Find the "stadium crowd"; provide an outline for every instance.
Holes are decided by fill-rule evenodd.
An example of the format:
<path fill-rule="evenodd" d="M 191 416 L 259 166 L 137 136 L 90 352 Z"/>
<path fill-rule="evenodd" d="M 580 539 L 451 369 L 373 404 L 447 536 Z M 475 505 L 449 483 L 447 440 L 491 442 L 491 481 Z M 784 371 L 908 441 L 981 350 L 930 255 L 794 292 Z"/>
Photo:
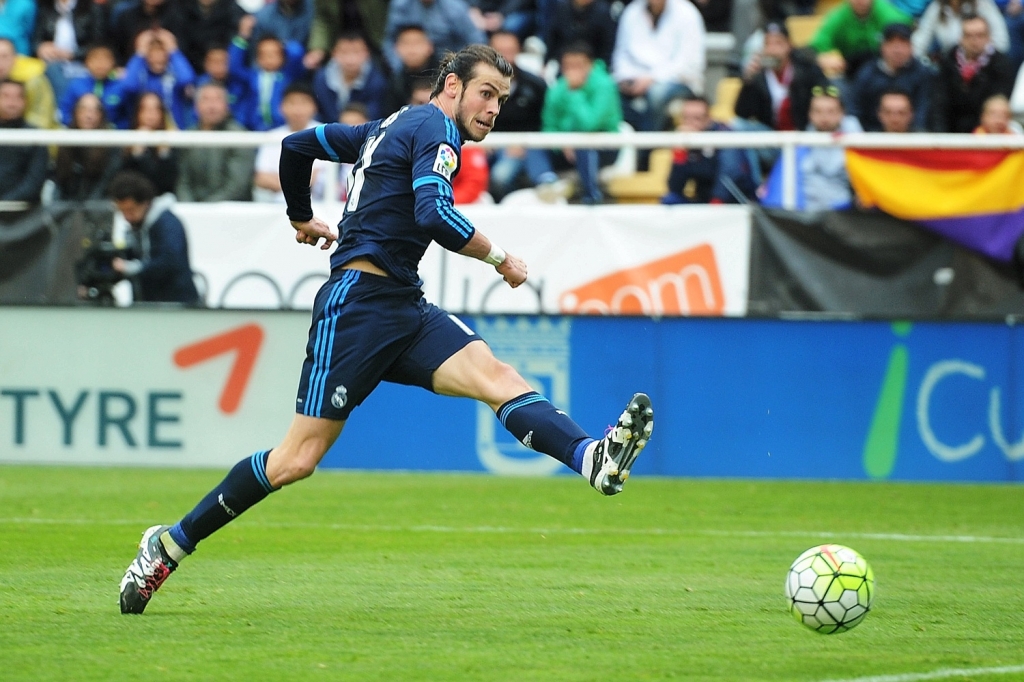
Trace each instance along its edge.
<path fill-rule="evenodd" d="M 234 130 L 273 131 L 280 136 L 325 122 L 359 122 L 389 115 L 405 104 L 426 102 L 441 54 L 471 43 L 488 42 L 515 65 L 513 88 L 495 131 L 595 132 L 625 130 L 895 132 L 1022 133 L 1013 116 L 1024 114 L 1024 4 L 1019 0 L 451 0 L 7 0 L 0 4 L 0 127 Z M 118 170 L 133 170 L 148 178 L 157 194 L 174 193 L 181 201 L 282 201 L 277 169 L 278 144 L 259 149 L 61 148 L 48 155 L 37 149 L 10 147 L 0 150 L 0 200 L 38 201 L 46 184 L 61 199 L 104 198 Z M 531 187 L 542 201 L 609 201 L 603 168 L 613 164 L 617 153 L 587 149 L 537 150 L 511 147 L 488 153 L 467 144 L 456 188 L 456 201 L 501 200 L 514 191 Z M 672 150 L 665 203 L 776 202 L 771 183 L 779 161 L 770 150 Z M 807 208 L 840 208 L 852 199 L 841 151 L 819 148 L 801 157 L 799 173 Z M 732 33 L 737 46 L 732 88 L 706 88 L 707 33 Z M 327 163 L 313 170 L 314 197 L 334 186 L 344 200 L 345 183 L 323 181 L 338 168 Z M 810 20 L 814 30 L 798 40 L 791 29 Z"/>

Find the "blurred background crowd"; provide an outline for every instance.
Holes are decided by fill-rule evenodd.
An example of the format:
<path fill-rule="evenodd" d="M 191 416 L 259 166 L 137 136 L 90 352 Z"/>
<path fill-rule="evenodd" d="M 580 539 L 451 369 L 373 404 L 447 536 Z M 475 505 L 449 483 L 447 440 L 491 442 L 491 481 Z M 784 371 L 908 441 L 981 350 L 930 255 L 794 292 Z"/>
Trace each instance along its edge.
<path fill-rule="evenodd" d="M 388 115 L 406 104 L 427 102 L 441 55 L 471 43 L 489 43 L 516 66 L 511 95 L 494 129 L 499 132 L 754 131 L 1021 133 L 1014 116 L 1024 115 L 1024 7 L 1019 0 L 467 0 L 0 0 L 0 127 L 234 130 L 273 131 L 281 136 L 324 122 L 358 123 Z M 467 144 L 456 188 L 456 202 L 501 201 L 526 190 L 540 202 L 660 201 L 664 203 L 776 202 L 778 154 L 770 150 L 668 149 L 630 155 L 618 150 L 504 148 L 488 152 Z M 157 194 L 174 193 L 179 201 L 283 201 L 277 176 L 278 144 L 258 148 L 216 148 L 4 147 L 0 152 L 0 201 L 38 202 L 47 196 L 73 200 L 108 197 L 109 184 L 118 171 L 133 170 L 149 179 Z M 852 201 L 841 149 L 819 148 L 800 158 L 803 208 L 842 208 Z M 345 198 L 345 182 L 323 182 L 336 166 L 315 167 L 312 185 L 316 199 L 328 188 Z"/>

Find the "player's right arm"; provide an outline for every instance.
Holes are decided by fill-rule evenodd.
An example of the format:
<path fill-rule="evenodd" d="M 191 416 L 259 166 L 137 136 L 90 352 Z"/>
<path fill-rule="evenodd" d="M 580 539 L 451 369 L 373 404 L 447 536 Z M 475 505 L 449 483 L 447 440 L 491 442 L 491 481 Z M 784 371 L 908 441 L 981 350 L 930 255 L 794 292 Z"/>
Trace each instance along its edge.
<path fill-rule="evenodd" d="M 321 238 L 325 239 L 321 249 L 327 249 L 338 237 L 337 231 L 322 220 L 314 217 L 311 206 L 310 183 L 313 162 L 318 159 L 329 160 L 339 163 L 354 163 L 373 123 L 369 123 L 359 126 L 350 126 L 342 124 L 324 124 L 291 134 L 283 140 L 279 166 L 279 178 L 287 206 L 287 214 L 292 225 L 297 230 L 296 241 L 314 246 Z"/>

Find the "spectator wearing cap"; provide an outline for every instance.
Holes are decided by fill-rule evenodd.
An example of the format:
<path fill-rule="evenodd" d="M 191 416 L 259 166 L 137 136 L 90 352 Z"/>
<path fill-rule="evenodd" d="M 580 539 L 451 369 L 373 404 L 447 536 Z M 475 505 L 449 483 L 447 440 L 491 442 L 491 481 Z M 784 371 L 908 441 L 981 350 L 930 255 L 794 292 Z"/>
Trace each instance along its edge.
<path fill-rule="evenodd" d="M 883 93 L 893 88 L 904 90 L 911 98 L 915 115 L 913 126 L 924 130 L 928 119 L 932 73 L 912 52 L 910 27 L 901 23 L 893 23 L 884 29 L 879 58 L 863 65 L 854 78 L 848 97 L 848 113 L 858 117 L 865 131 L 876 132 L 882 129 L 877 113 L 879 102 Z"/>
<path fill-rule="evenodd" d="M 851 76 L 856 73 L 860 66 L 878 55 L 883 28 L 893 23 L 912 24 L 911 17 L 895 7 L 887 0 L 845 0 L 840 5 L 828 13 L 809 44 L 818 55 L 819 64 L 825 73 L 831 77 L 844 75 Z"/>
<path fill-rule="evenodd" d="M 915 113 L 912 99 L 908 93 L 897 88 L 893 88 L 881 93 L 876 114 L 881 126 L 881 132 L 902 134 L 921 131 L 914 126 Z"/>
<path fill-rule="evenodd" d="M 974 15 L 964 18 L 960 44 L 943 55 L 932 92 L 932 109 L 929 128 L 936 132 L 954 132 L 969 133 L 977 126 L 985 100 L 996 94 L 1010 95 L 1014 82 L 1014 72 L 1009 59 L 1005 54 L 997 51 L 991 41 L 988 24 L 982 17 Z"/>
<path fill-rule="evenodd" d="M 1004 53 L 1009 50 L 1010 40 L 1005 21 L 994 0 L 932 0 L 922 15 L 912 38 L 913 51 L 916 56 L 923 59 L 930 58 L 936 61 L 959 44 L 963 28 L 963 22 L 967 16 L 981 16 L 988 24 L 992 42 L 997 50 Z"/>
<path fill-rule="evenodd" d="M 826 83 L 826 78 L 812 57 L 804 51 L 794 49 L 790 41 L 789 34 L 784 24 L 772 21 L 764 29 L 764 47 L 749 61 L 744 74 L 744 82 L 735 104 L 735 112 L 738 117 L 755 120 L 765 126 L 775 130 L 802 130 L 807 126 L 812 87 Z"/>

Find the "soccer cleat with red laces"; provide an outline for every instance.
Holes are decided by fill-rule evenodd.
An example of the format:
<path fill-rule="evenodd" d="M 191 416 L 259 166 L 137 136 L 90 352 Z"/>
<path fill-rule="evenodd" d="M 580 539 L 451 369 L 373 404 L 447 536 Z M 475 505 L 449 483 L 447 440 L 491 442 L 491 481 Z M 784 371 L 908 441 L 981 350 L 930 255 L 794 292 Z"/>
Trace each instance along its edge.
<path fill-rule="evenodd" d="M 178 566 L 166 553 L 159 538 L 171 526 L 161 525 L 149 527 L 143 534 L 136 558 L 129 566 L 120 584 L 120 608 L 122 614 L 142 614 L 153 594 Z"/>
<path fill-rule="evenodd" d="M 609 428 L 604 438 L 595 441 L 586 455 L 592 458 L 590 465 L 590 484 L 603 495 L 613 495 L 620 492 L 637 457 L 647 444 L 652 434 L 654 425 L 653 414 L 650 398 L 645 393 L 636 393 L 619 417 L 615 426 Z"/>

